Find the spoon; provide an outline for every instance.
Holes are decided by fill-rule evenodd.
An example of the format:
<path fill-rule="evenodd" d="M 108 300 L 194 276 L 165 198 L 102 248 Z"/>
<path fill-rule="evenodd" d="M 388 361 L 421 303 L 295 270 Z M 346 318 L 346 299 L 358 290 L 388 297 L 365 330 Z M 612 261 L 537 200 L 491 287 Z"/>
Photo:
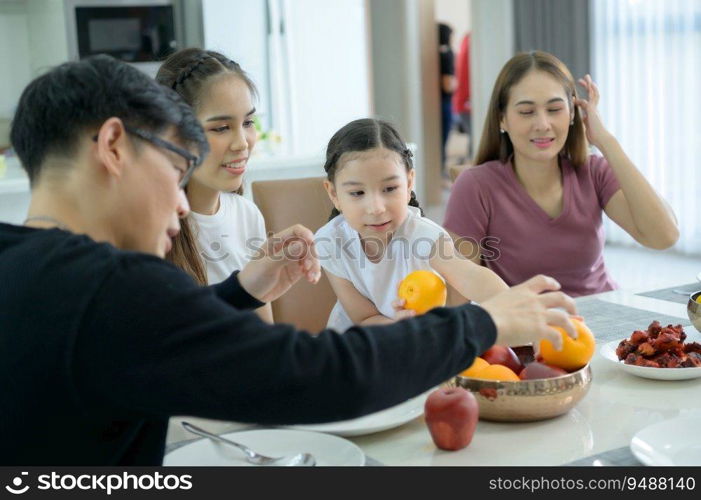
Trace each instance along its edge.
<path fill-rule="evenodd" d="M 309 453 L 302 453 L 280 457 L 271 457 L 260 454 L 252 450 L 243 444 L 237 443 L 204 430 L 188 422 L 183 421 L 182 425 L 187 431 L 200 436 L 235 447 L 243 451 L 246 456 L 246 461 L 256 465 L 267 466 L 314 466 L 316 463 L 314 456 Z"/>

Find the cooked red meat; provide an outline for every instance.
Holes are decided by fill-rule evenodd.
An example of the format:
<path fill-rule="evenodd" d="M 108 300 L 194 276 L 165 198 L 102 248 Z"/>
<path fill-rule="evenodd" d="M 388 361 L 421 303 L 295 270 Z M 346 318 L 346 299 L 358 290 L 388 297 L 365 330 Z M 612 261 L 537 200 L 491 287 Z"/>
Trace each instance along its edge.
<path fill-rule="evenodd" d="M 656 352 L 655 348 L 648 342 L 644 342 L 637 347 L 637 353 L 643 356 L 653 356 Z"/>
<path fill-rule="evenodd" d="M 674 333 L 664 331 L 659 334 L 657 338 L 649 342 L 657 352 L 667 352 L 673 350 L 681 352 L 682 346 L 681 342 L 678 335 Z"/>
<path fill-rule="evenodd" d="M 687 354 L 686 358 L 681 364 L 682 367 L 701 367 L 701 354 L 696 352 L 692 352 Z"/>
<path fill-rule="evenodd" d="M 616 350 L 616 354 L 619 360 L 625 359 L 629 354 L 633 352 L 637 349 L 637 345 L 631 342 L 624 338 L 619 344 Z"/>
<path fill-rule="evenodd" d="M 682 360 L 681 358 L 673 354 L 667 352 L 656 356 L 651 360 L 657 363 L 659 367 L 666 368 L 677 368 L 681 366 Z"/>
<path fill-rule="evenodd" d="M 624 362 L 627 364 L 639 366 L 650 367 L 659 367 L 659 365 L 655 362 L 635 353 L 630 353 L 626 358 Z"/>
<path fill-rule="evenodd" d="M 654 321 L 648 326 L 647 330 L 650 336 L 654 338 L 658 335 L 661 330 L 661 326 L 659 322 L 660 321 Z"/>
<path fill-rule="evenodd" d="M 684 345 L 684 341 L 687 337 L 681 325 L 668 325 L 663 328 L 658 321 L 654 321 L 648 326 L 647 331 L 636 330 L 632 333 L 630 339 L 625 339 L 620 342 L 616 350 L 617 357 L 627 364 L 648 367 L 676 368 L 689 367 L 701 367 L 701 343 L 695 342 Z"/>
<path fill-rule="evenodd" d="M 649 337 L 648 333 L 646 331 L 636 330 L 631 336 L 630 340 L 629 342 L 635 345 L 638 345 L 644 342 L 648 341 Z"/>
<path fill-rule="evenodd" d="M 687 353 L 697 353 L 701 354 L 701 345 L 697 342 L 691 342 L 693 343 L 688 343 L 684 345 L 684 352 Z"/>

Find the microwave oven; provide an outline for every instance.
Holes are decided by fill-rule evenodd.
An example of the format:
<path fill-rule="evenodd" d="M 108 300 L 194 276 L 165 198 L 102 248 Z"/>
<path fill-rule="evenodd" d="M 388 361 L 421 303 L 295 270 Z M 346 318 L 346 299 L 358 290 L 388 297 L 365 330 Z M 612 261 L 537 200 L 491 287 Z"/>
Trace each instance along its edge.
<path fill-rule="evenodd" d="M 178 21 L 182 19 L 181 4 L 180 0 L 65 0 L 65 11 L 68 36 L 69 59 L 76 60 L 98 54 L 108 54 L 123 61 L 133 64 L 148 73 L 154 73 L 162 60 L 182 46 L 182 33 Z"/>

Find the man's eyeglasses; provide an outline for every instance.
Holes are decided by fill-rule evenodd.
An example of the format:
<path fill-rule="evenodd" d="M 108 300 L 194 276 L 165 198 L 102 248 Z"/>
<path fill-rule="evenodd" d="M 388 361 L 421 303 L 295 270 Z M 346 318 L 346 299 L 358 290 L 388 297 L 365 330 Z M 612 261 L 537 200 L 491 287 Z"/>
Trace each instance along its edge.
<path fill-rule="evenodd" d="M 126 131 L 158 147 L 161 147 L 179 155 L 185 159 L 187 163 L 186 169 L 184 171 L 178 168 L 180 172 L 179 188 L 184 188 L 189 181 L 194 171 L 201 163 L 201 159 L 188 151 L 169 142 L 147 131 L 136 128 L 130 126 L 124 125 Z M 95 135 L 92 140 L 97 142 L 97 135 Z"/>

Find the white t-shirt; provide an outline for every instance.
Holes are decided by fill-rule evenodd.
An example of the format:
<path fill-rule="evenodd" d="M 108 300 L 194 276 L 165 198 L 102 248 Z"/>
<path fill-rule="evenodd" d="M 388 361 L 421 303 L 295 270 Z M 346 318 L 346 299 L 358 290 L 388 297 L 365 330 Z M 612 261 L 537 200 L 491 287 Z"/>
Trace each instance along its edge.
<path fill-rule="evenodd" d="M 404 223 L 397 229 L 380 262 L 372 264 L 363 250 L 358 233 L 351 228 L 342 215 L 337 216 L 316 232 L 315 241 L 321 265 L 327 271 L 336 276 L 350 281 L 359 292 L 373 302 L 380 313 L 391 318 L 396 315 L 391 303 L 397 299 L 397 291 L 399 283 L 409 273 L 418 270 L 432 270 L 429 261 L 436 241 L 443 235 L 449 238 L 448 233 L 436 223 L 420 215 L 420 211 L 415 207 L 409 207 L 409 213 Z M 338 300 L 330 315 L 327 326 L 341 332 L 354 324 Z"/>
<path fill-rule="evenodd" d="M 198 224 L 195 228 L 198 250 L 206 266 L 207 280 L 210 285 L 219 283 L 229 277 L 234 270 L 240 270 L 252 257 L 256 249 L 260 247 L 266 239 L 266 234 L 263 216 L 255 204 L 242 196 L 231 193 L 221 193 L 220 198 L 220 207 L 214 215 L 205 215 L 191 212 L 191 217 Z"/>

